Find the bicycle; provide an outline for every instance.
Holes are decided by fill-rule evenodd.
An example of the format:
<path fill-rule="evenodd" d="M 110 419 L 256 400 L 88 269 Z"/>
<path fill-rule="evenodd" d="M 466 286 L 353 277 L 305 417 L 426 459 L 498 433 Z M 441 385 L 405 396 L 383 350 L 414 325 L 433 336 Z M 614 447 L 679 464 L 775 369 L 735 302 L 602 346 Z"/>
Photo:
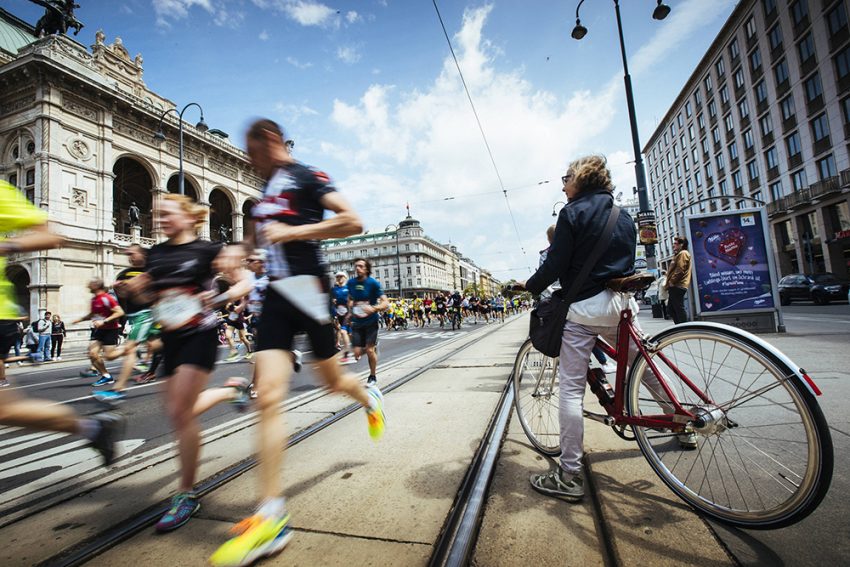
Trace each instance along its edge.
<path fill-rule="evenodd" d="M 726 325 L 705 322 L 685 323 L 668 328 L 650 338 L 634 329 L 632 311 L 624 301 L 614 348 L 599 337 L 596 344 L 618 365 L 613 389 L 600 368 L 589 368 L 586 379 L 606 413 L 584 412 L 585 418 L 604 423 L 623 439 L 636 441 L 652 469 L 673 492 L 699 512 L 725 523 L 753 529 L 774 529 L 797 523 L 815 510 L 828 491 L 833 471 L 833 447 L 828 426 L 815 397 L 822 394 L 812 379 L 781 352 L 754 335 Z M 549 358 L 534 349 L 529 338 L 519 350 L 512 374 L 516 413 L 529 440 L 541 453 L 551 456 L 559 455 L 558 393 L 558 358 Z M 608 282 L 612 290 L 630 293 L 648 288 L 654 277 L 641 275 Z M 686 451 L 678 442 L 678 436 L 696 434 L 697 450 Z M 629 366 L 629 343 L 637 347 L 634 363 Z"/>

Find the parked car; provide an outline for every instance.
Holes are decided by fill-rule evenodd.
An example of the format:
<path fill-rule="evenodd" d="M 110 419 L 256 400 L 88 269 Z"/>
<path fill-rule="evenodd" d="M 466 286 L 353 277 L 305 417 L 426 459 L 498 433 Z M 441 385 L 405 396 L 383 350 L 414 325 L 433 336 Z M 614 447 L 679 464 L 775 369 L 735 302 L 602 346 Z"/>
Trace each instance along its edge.
<path fill-rule="evenodd" d="M 778 285 L 781 305 L 788 305 L 794 300 L 810 300 L 819 305 L 825 305 L 834 300 L 844 300 L 850 292 L 850 282 L 839 280 L 833 273 L 823 273 L 821 274 L 792 274 L 784 277 L 780 280 Z"/>

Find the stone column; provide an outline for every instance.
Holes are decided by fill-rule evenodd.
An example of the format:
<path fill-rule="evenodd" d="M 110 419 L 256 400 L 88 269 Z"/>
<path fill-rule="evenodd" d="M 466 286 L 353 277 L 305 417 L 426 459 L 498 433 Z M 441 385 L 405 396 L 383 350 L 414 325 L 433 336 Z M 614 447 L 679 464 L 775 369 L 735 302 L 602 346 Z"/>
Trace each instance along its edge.
<path fill-rule="evenodd" d="M 205 221 L 202 226 L 201 231 L 199 235 L 201 239 L 210 240 L 210 210 L 211 206 L 208 201 L 200 201 L 199 204 L 205 208 L 207 212 Z"/>
<path fill-rule="evenodd" d="M 238 242 L 242 241 L 244 237 L 243 230 L 243 226 L 244 214 L 240 211 L 233 211 L 231 215 L 232 219 L 232 227 L 231 242 Z"/>

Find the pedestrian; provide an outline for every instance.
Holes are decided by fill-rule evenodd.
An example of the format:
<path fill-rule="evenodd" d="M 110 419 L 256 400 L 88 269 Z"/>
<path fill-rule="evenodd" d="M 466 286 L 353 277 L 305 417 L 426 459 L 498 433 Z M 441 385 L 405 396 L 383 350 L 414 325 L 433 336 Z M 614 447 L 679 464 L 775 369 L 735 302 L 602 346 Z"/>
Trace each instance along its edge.
<path fill-rule="evenodd" d="M 52 318 L 51 343 L 51 359 L 61 360 L 62 347 L 66 334 L 66 330 L 64 320 L 63 322 L 58 314 L 54 314 Z"/>
<path fill-rule="evenodd" d="M 584 495 L 584 477 L 582 469 L 583 445 L 583 402 L 590 356 L 599 334 L 614 344 L 622 302 L 621 295 L 604 287 L 604 281 L 633 274 L 636 245 L 636 231 L 633 219 L 625 210 L 621 209 L 609 244 L 579 289 L 569 311 L 563 333 L 559 362 L 559 415 L 561 452 L 559 465 L 554 471 L 532 475 L 530 481 L 534 489 L 544 494 L 571 501 L 581 500 Z M 571 286 L 604 230 L 614 204 L 611 175 L 603 156 L 588 156 L 572 162 L 562 179 L 568 202 L 560 211 L 552 243 L 543 263 L 524 285 L 528 291 L 539 294 L 557 279 L 562 287 Z M 637 303 L 630 299 L 632 310 L 637 313 Z"/>
<path fill-rule="evenodd" d="M 371 263 L 363 258 L 357 258 L 354 263 L 355 277 L 349 279 L 347 283 L 349 294 L 349 309 L 351 313 L 352 339 L 355 359 L 359 361 L 365 349 L 370 371 L 366 384 L 373 385 L 377 383 L 376 373 L 377 365 L 377 345 L 379 314 L 389 307 L 389 303 L 379 282 L 371 276 Z M 397 315 L 393 322 L 404 320 Z"/>
<path fill-rule="evenodd" d="M 667 303 L 669 298 L 669 294 L 666 285 L 667 279 L 666 270 L 662 270 L 661 275 L 658 281 L 658 300 L 661 306 L 663 319 L 670 319 Z"/>
<path fill-rule="evenodd" d="M 211 557 L 212 565 L 243 566 L 280 551 L 294 535 L 284 497 L 280 474 L 286 440 L 286 432 L 281 408 L 286 396 L 293 363 L 291 352 L 295 335 L 305 331 L 311 343 L 317 373 L 330 390 L 347 394 L 365 407 L 370 437 L 379 439 L 384 431 L 383 398 L 377 386 L 364 387 L 353 374 L 343 372 L 337 358 L 336 339 L 329 309 L 330 304 L 328 269 L 320 244 L 321 239 L 350 236 L 362 232 L 362 223 L 345 198 L 340 195 L 326 174 L 306 166 L 293 158 L 280 126 L 267 118 L 254 121 L 247 134 L 247 152 L 254 169 L 265 182 L 262 199 L 251 211 L 254 223 L 253 234 L 267 253 L 267 270 L 270 281 L 263 303 L 255 360 L 255 373 L 259 410 L 259 473 L 261 502 L 254 515 L 234 527 L 235 536 L 223 544 Z M 335 214 L 325 219 L 326 210 Z"/>
<path fill-rule="evenodd" d="M 42 319 L 38 320 L 36 323 L 35 330 L 38 335 L 38 345 L 37 350 L 41 355 L 42 360 L 47 361 L 51 360 L 51 348 L 52 326 L 52 312 L 46 311 Z"/>
<path fill-rule="evenodd" d="M 673 242 L 674 257 L 668 273 L 665 285 L 668 295 L 668 302 L 671 314 L 675 324 L 687 322 L 689 318 L 685 306 L 685 295 L 690 284 L 691 276 L 691 256 L 688 250 L 688 239 L 682 236 L 676 236 Z"/>
<path fill-rule="evenodd" d="M 55 248 L 61 245 L 63 238 L 49 232 L 47 224 L 47 213 L 29 202 L 18 189 L 7 183 L 0 181 L 0 242 L 0 360 L 13 361 L 8 355 L 15 341 L 18 329 L 19 309 L 12 295 L 14 288 L 5 275 L 5 260 L 7 255 Z M 106 412 L 86 417 L 80 417 L 69 404 L 60 404 L 49 400 L 29 399 L 9 388 L 0 388 L 0 424 L 40 431 L 55 431 L 82 436 L 89 445 L 100 453 L 106 466 L 110 465 L 115 457 L 117 439 L 121 428 L 122 418 L 113 412 Z M 4 364 L 0 364 L 0 386 L 7 385 Z M 7 236 L 16 231 L 28 231 L 23 235 L 12 237 Z M 36 339 L 35 348 L 39 345 Z"/>
<path fill-rule="evenodd" d="M 17 329 L 15 342 L 14 347 L 16 357 L 21 357 L 20 351 L 25 332 L 24 321 L 19 318 L 16 322 L 16 329 Z M 21 365 L 20 360 L 17 365 Z"/>

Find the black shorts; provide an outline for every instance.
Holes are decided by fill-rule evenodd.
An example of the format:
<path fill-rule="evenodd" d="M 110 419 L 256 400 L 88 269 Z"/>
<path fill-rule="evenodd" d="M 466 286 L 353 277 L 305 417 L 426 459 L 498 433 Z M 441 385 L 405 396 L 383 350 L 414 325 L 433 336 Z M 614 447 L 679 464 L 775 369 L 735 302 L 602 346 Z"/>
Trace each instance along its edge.
<path fill-rule="evenodd" d="M 0 321 L 0 360 L 5 360 L 8 356 L 10 351 L 17 341 L 18 336 L 17 321 Z"/>
<path fill-rule="evenodd" d="M 378 329 L 378 325 L 376 322 L 375 324 L 362 326 L 354 326 L 352 329 L 352 346 L 362 348 L 377 345 Z"/>
<path fill-rule="evenodd" d="M 90 340 L 99 342 L 102 346 L 113 346 L 118 345 L 121 333 L 121 329 L 93 329 Z"/>
<path fill-rule="evenodd" d="M 237 330 L 245 330 L 245 325 L 244 318 L 240 317 L 235 320 L 232 320 L 228 318 L 226 320 L 226 325 L 227 325 Z"/>
<path fill-rule="evenodd" d="M 308 335 L 315 357 L 321 360 L 331 358 L 337 354 L 335 329 L 332 322 L 322 324 L 300 310 L 292 303 L 270 287 L 266 294 L 262 311 L 263 315 L 258 327 L 259 336 L 256 346 L 256 351 L 269 350 L 292 350 L 293 340 L 296 334 L 303 332 Z"/>
<path fill-rule="evenodd" d="M 163 372 L 165 376 L 172 376 L 180 365 L 190 365 L 198 367 L 209 372 L 213 370 L 216 361 L 219 341 L 216 328 L 188 333 L 173 332 L 161 334 L 163 345 L 162 353 L 163 357 Z"/>

